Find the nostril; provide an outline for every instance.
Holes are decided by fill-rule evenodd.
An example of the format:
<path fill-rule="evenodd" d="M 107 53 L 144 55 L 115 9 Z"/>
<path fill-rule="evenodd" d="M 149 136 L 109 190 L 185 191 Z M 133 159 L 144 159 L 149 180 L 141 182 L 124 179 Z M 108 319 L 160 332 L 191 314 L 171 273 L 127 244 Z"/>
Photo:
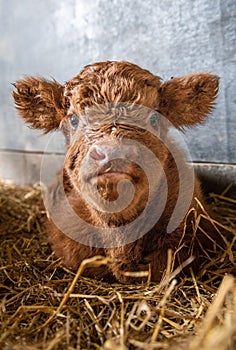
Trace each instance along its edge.
<path fill-rule="evenodd" d="M 106 158 L 106 156 L 98 146 L 94 146 L 90 151 L 90 155 L 93 159 L 98 160 L 102 160 Z"/>
<path fill-rule="evenodd" d="M 93 145 L 89 153 L 90 157 L 96 161 L 100 163 L 102 161 L 108 161 L 119 158 L 124 158 L 130 161 L 135 161 L 138 157 L 138 151 L 137 147 L 130 145 L 114 146 L 108 145 L 110 146 L 104 145 Z"/>

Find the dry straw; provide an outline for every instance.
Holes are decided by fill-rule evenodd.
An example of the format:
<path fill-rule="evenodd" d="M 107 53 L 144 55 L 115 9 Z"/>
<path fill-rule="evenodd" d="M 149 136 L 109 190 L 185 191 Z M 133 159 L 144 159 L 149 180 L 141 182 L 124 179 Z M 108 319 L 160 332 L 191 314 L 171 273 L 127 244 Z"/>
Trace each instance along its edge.
<path fill-rule="evenodd" d="M 142 285 L 133 285 L 109 284 L 81 277 L 83 270 L 87 266 L 109 265 L 109 260 L 101 257 L 85 260 L 75 274 L 62 267 L 60 259 L 56 259 L 48 246 L 44 232 L 45 213 L 41 202 L 41 190 L 39 185 L 23 189 L 16 186 L 0 182 L 0 224 L 1 248 L 0 287 L 1 291 L 0 312 L 0 350 L 32 350 L 95 349 L 114 350 L 137 349 L 231 350 L 236 349 L 236 284 L 233 276 L 236 271 L 235 259 L 236 255 L 235 241 L 236 237 L 236 200 L 227 196 L 228 188 L 221 195 L 211 194 L 212 206 L 217 218 L 213 220 L 205 211 L 203 215 L 214 224 L 220 234 L 224 237 L 225 247 L 219 251 L 216 257 L 199 270 L 198 276 L 191 273 L 190 277 L 180 277 L 181 266 L 175 271 L 171 270 L 173 254 L 169 252 L 166 273 L 161 283 L 156 285 L 149 282 Z M 201 218 L 195 217 L 195 225 L 199 224 Z"/>

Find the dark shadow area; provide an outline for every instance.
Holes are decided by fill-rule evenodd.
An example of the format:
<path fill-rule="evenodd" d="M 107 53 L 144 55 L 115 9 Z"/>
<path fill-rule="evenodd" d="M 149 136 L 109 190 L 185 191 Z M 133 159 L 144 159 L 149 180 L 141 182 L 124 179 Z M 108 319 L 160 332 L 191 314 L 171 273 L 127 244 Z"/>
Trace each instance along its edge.
<path fill-rule="evenodd" d="M 194 168 L 197 175 L 201 182 L 201 186 L 204 193 L 207 195 L 210 193 L 222 194 L 225 190 L 227 192 L 227 196 L 234 198 L 236 198 L 236 165 L 224 164 L 219 164 L 195 163 Z"/>

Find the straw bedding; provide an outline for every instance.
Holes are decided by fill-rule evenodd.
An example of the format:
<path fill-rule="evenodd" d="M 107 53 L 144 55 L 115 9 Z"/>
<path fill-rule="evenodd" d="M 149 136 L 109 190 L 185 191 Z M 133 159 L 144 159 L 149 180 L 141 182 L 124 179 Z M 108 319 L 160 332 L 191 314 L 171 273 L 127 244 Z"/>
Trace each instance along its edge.
<path fill-rule="evenodd" d="M 83 262 L 76 274 L 66 270 L 51 252 L 44 234 L 44 225 L 46 214 L 43 209 L 41 197 L 41 189 L 39 185 L 23 188 L 0 182 L 0 224 L 1 248 L 0 287 L 1 291 L 0 310 L 0 350 L 27 350 L 94 349 L 115 350 L 136 349 L 231 350 L 236 349 L 236 284 L 234 278 L 236 271 L 236 250 L 235 246 L 236 234 L 236 200 L 227 196 L 228 188 L 220 195 L 210 194 L 212 206 L 217 218 L 214 222 L 209 218 L 225 238 L 225 247 L 217 254 L 216 258 L 200 269 L 198 275 L 193 274 L 189 277 L 179 277 L 178 271 L 171 271 L 172 254 L 169 252 L 166 275 L 160 284 L 126 285 L 115 284 L 111 285 L 81 277 L 82 270 L 88 265 L 97 266 L 101 264 L 109 264 L 108 260 L 98 257 Z M 196 225 L 200 218 L 196 218 Z"/>

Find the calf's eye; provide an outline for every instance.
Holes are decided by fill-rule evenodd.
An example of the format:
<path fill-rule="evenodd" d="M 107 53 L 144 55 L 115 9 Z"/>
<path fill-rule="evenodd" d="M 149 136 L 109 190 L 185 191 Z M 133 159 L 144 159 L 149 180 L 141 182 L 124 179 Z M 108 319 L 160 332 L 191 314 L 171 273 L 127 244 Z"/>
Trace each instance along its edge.
<path fill-rule="evenodd" d="M 158 119 L 157 115 L 153 113 L 153 115 L 152 113 L 149 117 L 149 120 L 151 125 L 154 129 L 157 128 L 158 124 Z"/>
<path fill-rule="evenodd" d="M 77 116 L 76 115 L 72 115 L 70 118 L 70 123 L 73 128 L 77 128 L 79 123 L 79 120 Z"/>

